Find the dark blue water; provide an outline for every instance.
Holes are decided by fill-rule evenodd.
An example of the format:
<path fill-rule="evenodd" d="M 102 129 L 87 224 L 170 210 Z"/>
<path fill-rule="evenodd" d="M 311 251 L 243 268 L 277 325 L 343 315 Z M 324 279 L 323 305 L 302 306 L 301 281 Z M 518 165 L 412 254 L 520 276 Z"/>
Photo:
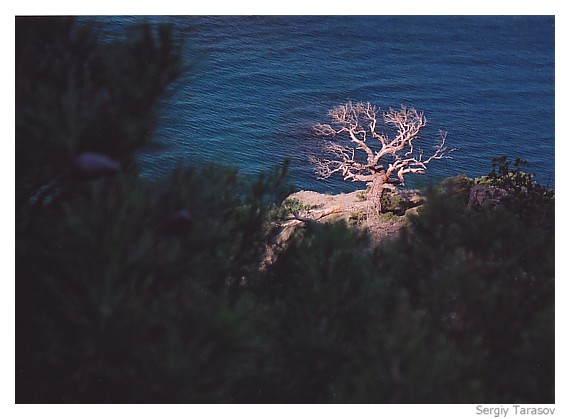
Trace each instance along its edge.
<path fill-rule="evenodd" d="M 159 17 L 151 20 L 171 21 L 186 38 L 185 58 L 193 67 L 180 81 L 172 98 L 165 102 L 157 136 L 165 146 L 164 150 L 145 153 L 141 156 L 147 175 L 160 177 L 179 161 L 190 163 L 215 161 L 233 164 L 245 173 L 256 173 L 270 168 L 287 158 L 291 159 L 291 180 L 299 188 L 327 192 L 362 188 L 361 184 L 348 184 L 337 178 L 326 181 L 318 181 L 307 158 L 318 151 L 318 141 L 309 134 L 312 124 L 326 121 L 326 110 L 348 101 L 370 101 L 384 109 L 406 104 L 424 112 L 429 124 L 422 137 L 436 141 L 440 129 L 448 132 L 448 144 L 459 149 L 450 160 L 434 161 L 422 180 L 435 180 L 451 175 L 478 176 L 489 172 L 491 158 L 502 155 L 528 160 L 540 183 L 554 185 L 554 17 L 431 17 L 348 17 L 344 16 L 322 17 L 202 17 Z M 105 23 L 106 36 L 117 36 L 125 25 L 146 18 L 97 18 Z"/>

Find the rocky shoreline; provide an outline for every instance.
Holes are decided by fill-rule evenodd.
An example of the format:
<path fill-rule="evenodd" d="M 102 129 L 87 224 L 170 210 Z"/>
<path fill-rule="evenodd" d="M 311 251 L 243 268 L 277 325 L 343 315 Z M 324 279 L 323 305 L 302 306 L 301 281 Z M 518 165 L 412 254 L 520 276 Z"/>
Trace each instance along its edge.
<path fill-rule="evenodd" d="M 298 228 L 307 222 L 328 223 L 344 221 L 349 225 L 367 231 L 375 244 L 396 237 L 400 231 L 407 223 L 406 215 L 417 212 L 419 206 L 423 205 L 424 199 L 417 190 L 403 190 L 396 192 L 385 193 L 383 214 L 372 216 L 366 190 L 359 190 L 349 193 L 342 193 L 334 195 L 323 194 L 312 191 L 299 191 L 288 196 L 284 201 L 284 205 L 294 208 L 286 219 L 282 226 L 284 230 L 291 227 Z M 293 231 L 286 235 L 291 236 Z"/>

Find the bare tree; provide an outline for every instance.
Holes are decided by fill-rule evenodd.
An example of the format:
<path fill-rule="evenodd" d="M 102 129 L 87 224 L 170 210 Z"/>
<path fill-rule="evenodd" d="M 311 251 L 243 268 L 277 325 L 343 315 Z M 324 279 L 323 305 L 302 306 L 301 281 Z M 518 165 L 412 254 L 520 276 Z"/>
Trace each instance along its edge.
<path fill-rule="evenodd" d="M 445 144 L 446 132 L 440 132 L 440 140 L 432 154 L 426 158 L 421 150 L 415 148 L 414 141 L 418 139 L 420 132 L 426 125 L 426 120 L 423 114 L 414 109 L 403 106 L 397 110 L 392 109 L 381 114 L 377 107 L 367 103 L 348 103 L 331 109 L 328 114 L 331 119 L 331 124 L 318 124 L 314 126 L 315 133 L 324 137 L 332 137 L 332 140 L 326 140 L 323 149 L 323 157 L 310 156 L 310 160 L 315 166 L 315 170 L 320 179 L 324 179 L 338 173 L 346 180 L 365 182 L 370 187 L 369 200 L 374 211 L 380 213 L 382 196 L 386 189 L 394 190 L 399 186 L 404 185 L 405 176 L 410 173 L 424 174 L 428 164 L 432 161 L 448 157 L 449 150 Z M 386 127 L 393 132 L 392 136 L 387 135 Z M 383 122 L 384 129 L 380 128 Z"/>

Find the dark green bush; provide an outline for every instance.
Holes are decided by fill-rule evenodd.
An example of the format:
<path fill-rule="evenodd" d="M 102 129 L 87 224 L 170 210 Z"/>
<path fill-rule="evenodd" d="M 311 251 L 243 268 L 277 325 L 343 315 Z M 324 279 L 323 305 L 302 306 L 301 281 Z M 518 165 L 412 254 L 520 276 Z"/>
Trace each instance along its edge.
<path fill-rule="evenodd" d="M 95 402 L 228 401 L 253 392 L 248 376 L 258 376 L 257 358 L 265 353 L 258 334 L 264 324 L 263 308 L 237 289 L 256 277 L 270 232 L 266 227 L 269 204 L 283 200 L 282 184 L 286 166 L 270 175 L 246 180 L 234 170 L 216 166 L 176 170 L 169 179 L 152 183 L 139 178 L 133 153 L 152 139 L 158 101 L 182 69 L 178 44 L 168 27 L 132 29 L 136 36 L 104 46 L 89 29 L 67 18 L 17 18 L 16 23 L 17 50 L 16 191 L 16 389 L 18 402 Z M 74 157 L 87 150 L 121 163 L 120 170 L 113 175 L 86 178 L 73 167 Z"/>
<path fill-rule="evenodd" d="M 78 25 L 73 18 L 53 17 L 17 17 L 16 23 L 16 175 L 18 182 L 16 193 L 16 206 L 25 205 L 27 200 L 44 185 L 62 177 L 66 178 L 73 159 L 80 153 L 86 151 L 102 153 L 116 160 L 127 170 L 135 164 L 134 152 L 151 141 L 156 120 L 158 102 L 183 70 L 180 52 L 181 44 L 168 25 L 155 28 L 145 25 L 134 28 L 128 39 L 104 45 L 97 39 L 96 32 L 88 25 Z"/>
<path fill-rule="evenodd" d="M 237 388 L 245 392 L 242 381 L 255 370 L 260 327 L 263 322 L 263 307 L 259 307 L 243 292 L 237 294 L 239 285 L 255 279 L 265 247 L 265 207 L 254 197 L 247 197 L 246 185 L 240 185 L 235 171 L 209 168 L 203 171 L 177 171 L 166 183 L 150 185 L 140 180 L 121 178 L 110 184 L 93 184 L 88 194 L 64 203 L 57 218 L 42 218 L 49 226 L 28 236 L 19 238 L 18 267 L 17 301 L 19 350 L 19 395 L 33 401 L 89 401 L 94 402 L 153 401 L 229 401 Z"/>
<path fill-rule="evenodd" d="M 501 200 L 501 204 L 517 217 L 520 221 L 530 228 L 541 226 L 547 228 L 555 226 L 552 219 L 554 212 L 554 190 L 539 184 L 534 178 L 534 175 L 523 170 L 523 168 L 529 166 L 528 162 L 518 158 L 513 163 L 505 156 L 496 158 L 492 160 L 493 168 L 489 174 L 476 180 L 477 183 L 487 184 L 508 191 L 507 195 Z M 549 230 L 549 234 L 554 234 L 554 230 Z"/>
<path fill-rule="evenodd" d="M 446 192 L 450 195 L 462 200 L 466 205 L 469 201 L 470 191 L 472 186 L 475 184 L 475 180 L 472 179 L 465 176 L 460 175 L 447 178 L 440 182 L 440 188 Z"/>
<path fill-rule="evenodd" d="M 407 401 L 448 401 L 478 403 L 526 402 L 545 403 L 554 401 L 554 259 L 553 210 L 540 226 L 530 227 L 507 207 L 466 209 L 463 199 L 433 190 L 428 196 L 428 203 L 420 214 L 411 219 L 411 227 L 397 240 L 378 253 L 385 262 L 380 269 L 392 280 L 392 295 L 405 294 L 412 309 L 420 313 L 429 325 L 430 334 L 438 336 L 446 352 L 453 355 L 446 359 L 450 366 L 440 365 L 442 374 L 451 374 L 449 378 L 423 389 L 414 389 L 420 377 L 410 377 L 408 384 L 413 386 L 403 393 Z M 436 372 L 427 362 L 417 365 L 415 358 L 409 358 L 410 368 L 427 374 Z M 435 352 L 430 355 L 437 359 L 440 354 Z M 424 345 L 424 356 L 429 347 Z"/>

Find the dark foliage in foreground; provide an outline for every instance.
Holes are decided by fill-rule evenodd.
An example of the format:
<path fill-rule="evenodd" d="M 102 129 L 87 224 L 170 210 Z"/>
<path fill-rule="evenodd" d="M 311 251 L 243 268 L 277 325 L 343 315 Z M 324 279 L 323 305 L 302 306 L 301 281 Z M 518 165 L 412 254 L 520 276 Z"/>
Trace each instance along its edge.
<path fill-rule="evenodd" d="M 470 187 L 476 182 L 465 178 L 428 191 L 427 203 L 398 239 L 374 249 L 365 236 L 343 224 L 312 226 L 291 242 L 274 264 L 264 269 L 262 262 L 273 232 L 269 227 L 274 207 L 285 196 L 284 169 L 257 179 L 244 179 L 235 170 L 219 167 L 179 168 L 166 180 L 151 182 L 138 177 L 133 152 L 143 143 L 151 140 L 156 101 L 182 68 L 168 31 L 144 29 L 136 42 L 117 45 L 122 54 L 114 61 L 105 60 L 105 51 L 89 31 L 78 30 L 70 20 L 18 21 L 17 91 L 16 298 L 16 402 L 150 402 L 215 403 L 219 402 L 526 403 L 554 403 L 554 195 L 505 160 L 484 181 L 509 191 L 502 205 L 466 207 Z M 89 179 L 69 168 L 76 154 L 94 151 L 121 163 L 119 172 Z M 85 98 L 86 108 L 75 114 L 65 105 L 68 96 Z M 142 73 L 125 79 L 107 66 L 131 67 Z M 30 57 L 48 73 L 40 77 Z M 171 75 L 157 81 L 156 73 Z M 138 67 L 137 60 L 154 64 Z"/>

